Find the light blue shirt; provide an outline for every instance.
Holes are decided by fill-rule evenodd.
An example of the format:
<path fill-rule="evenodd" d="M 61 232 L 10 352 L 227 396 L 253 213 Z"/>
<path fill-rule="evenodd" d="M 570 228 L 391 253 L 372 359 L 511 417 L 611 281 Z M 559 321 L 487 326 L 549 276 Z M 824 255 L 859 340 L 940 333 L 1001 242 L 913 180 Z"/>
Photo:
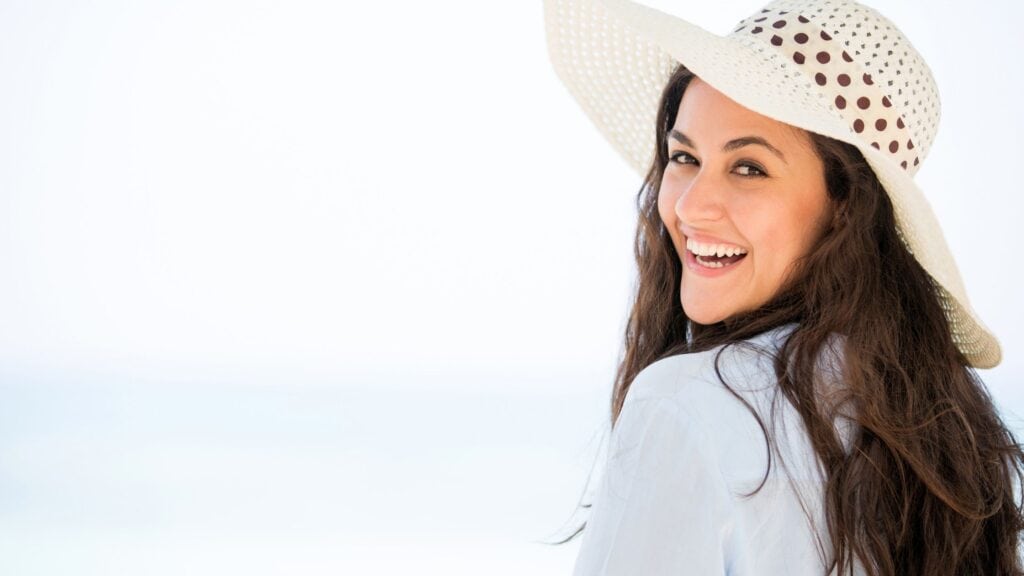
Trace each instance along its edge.
<path fill-rule="evenodd" d="M 750 411 L 720 383 L 714 367 L 716 350 L 667 357 L 648 366 L 634 379 L 608 443 L 607 458 L 594 498 L 574 569 L 573 576 L 761 575 L 824 576 L 831 561 L 831 545 L 823 510 L 824 470 L 813 449 L 798 413 L 778 389 L 770 357 L 744 346 L 728 346 L 720 358 L 719 369 L 730 386 L 755 407 L 771 433 L 771 402 L 775 399 L 777 452 L 772 455 L 772 470 L 762 490 L 750 498 L 742 497 L 760 485 L 769 460 L 763 432 Z M 836 387 L 842 338 L 834 338 L 819 362 L 823 394 Z M 749 344 L 774 350 L 795 326 L 790 324 L 750 339 Z M 841 418 L 836 425 L 848 450 L 853 428 L 849 419 Z"/>

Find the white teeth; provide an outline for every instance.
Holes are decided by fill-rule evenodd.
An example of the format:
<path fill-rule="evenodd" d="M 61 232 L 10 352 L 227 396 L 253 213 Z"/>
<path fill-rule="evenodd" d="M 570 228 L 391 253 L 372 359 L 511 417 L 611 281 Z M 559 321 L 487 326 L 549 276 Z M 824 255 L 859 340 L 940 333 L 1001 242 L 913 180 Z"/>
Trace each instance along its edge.
<path fill-rule="evenodd" d="M 686 244 L 686 249 L 692 252 L 696 255 L 703 256 L 716 256 L 720 257 L 727 256 L 731 256 L 748 253 L 747 251 L 737 246 L 724 244 L 702 244 L 688 237 Z"/>

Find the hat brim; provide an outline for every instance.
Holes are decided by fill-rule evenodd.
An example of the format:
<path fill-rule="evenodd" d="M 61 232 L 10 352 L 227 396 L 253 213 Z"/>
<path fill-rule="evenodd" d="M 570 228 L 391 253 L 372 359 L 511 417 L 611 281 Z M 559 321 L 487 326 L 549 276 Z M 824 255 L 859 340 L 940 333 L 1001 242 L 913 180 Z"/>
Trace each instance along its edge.
<path fill-rule="evenodd" d="M 672 15 L 626 0 L 545 0 L 545 21 L 549 55 L 557 75 L 612 147 L 642 176 L 646 176 L 654 157 L 657 106 L 663 87 L 679 62 L 701 79 L 742 106 L 776 120 L 858 146 L 891 198 L 900 235 L 906 246 L 934 280 L 956 344 L 972 367 L 992 368 L 1001 362 L 1001 345 L 971 307 L 962 280 L 932 207 L 911 176 L 875 148 L 864 144 L 812 86 L 812 80 L 776 52 L 743 37 L 717 35 Z"/>

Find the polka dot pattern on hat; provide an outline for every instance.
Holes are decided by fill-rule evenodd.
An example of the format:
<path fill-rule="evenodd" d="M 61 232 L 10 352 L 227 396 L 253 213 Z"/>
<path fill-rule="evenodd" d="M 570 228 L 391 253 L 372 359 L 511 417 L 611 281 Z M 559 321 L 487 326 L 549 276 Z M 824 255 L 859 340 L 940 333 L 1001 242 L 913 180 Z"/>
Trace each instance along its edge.
<path fill-rule="evenodd" d="M 763 41 L 747 24 L 760 19 L 785 32 L 771 35 L 767 44 L 791 62 L 818 87 L 820 94 L 846 122 L 863 143 L 889 153 L 893 163 L 912 174 L 918 169 L 934 136 L 939 114 L 937 90 L 929 72 L 915 50 L 887 20 L 876 12 L 862 5 L 839 0 L 811 3 L 804 1 L 780 0 L 770 4 L 753 16 L 740 22 L 734 34 L 746 34 Z"/>

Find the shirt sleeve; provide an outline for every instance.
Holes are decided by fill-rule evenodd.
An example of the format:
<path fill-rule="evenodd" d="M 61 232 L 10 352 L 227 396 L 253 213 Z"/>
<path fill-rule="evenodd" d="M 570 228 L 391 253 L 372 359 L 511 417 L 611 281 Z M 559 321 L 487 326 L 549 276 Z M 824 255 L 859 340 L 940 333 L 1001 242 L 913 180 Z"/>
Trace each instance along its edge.
<path fill-rule="evenodd" d="M 664 397 L 632 399 L 628 396 L 610 437 L 604 474 L 595 495 L 572 576 L 661 576 L 691 574 L 714 576 L 728 574 L 734 536 L 735 512 L 734 501 L 722 474 L 714 447 L 700 423 L 675 397 Z"/>

